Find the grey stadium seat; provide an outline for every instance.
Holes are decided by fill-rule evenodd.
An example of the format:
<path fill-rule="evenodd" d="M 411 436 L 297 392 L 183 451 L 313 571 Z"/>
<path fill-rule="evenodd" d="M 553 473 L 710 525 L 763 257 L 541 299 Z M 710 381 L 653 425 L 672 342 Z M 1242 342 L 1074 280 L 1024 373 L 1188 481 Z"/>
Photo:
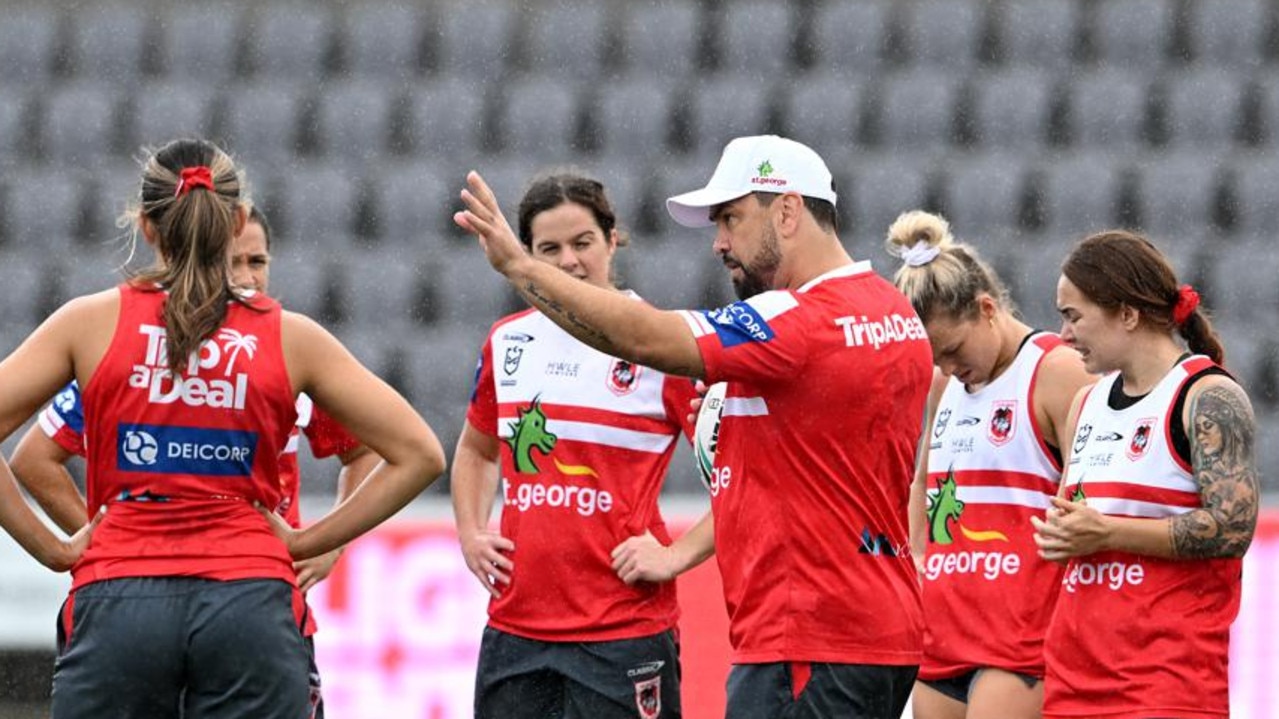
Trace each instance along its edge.
<path fill-rule="evenodd" d="M 447 232 L 451 221 L 451 214 L 461 203 L 452 201 L 463 186 L 464 177 L 446 176 L 438 165 L 427 160 L 401 164 L 391 164 L 369 176 L 372 207 L 383 243 L 416 245 Z"/>
<path fill-rule="evenodd" d="M 903 26 L 906 50 L 912 64 L 957 69 L 968 68 L 977 63 L 985 28 L 985 8 L 990 4 L 979 0 L 916 0 L 916 2 L 901 4 L 905 16 Z"/>
<path fill-rule="evenodd" d="M 408 92 L 405 134 L 416 155 L 425 159 L 433 160 L 443 157 L 469 157 L 478 153 L 482 145 L 486 98 L 484 93 L 476 84 L 459 77 L 444 79 L 414 87 Z"/>
<path fill-rule="evenodd" d="M 1101 70 L 1072 78 L 1070 93 L 1070 115 L 1074 145 L 1081 148 L 1106 148 L 1114 150 L 1132 150 L 1144 144 L 1148 105 L 1148 79 L 1145 75 L 1122 70 Z"/>
<path fill-rule="evenodd" d="M 633 230 L 639 220 L 645 198 L 647 176 L 642 168 L 631 165 L 608 161 L 584 163 L 571 168 L 603 184 L 606 195 L 613 207 L 618 224 L 624 229 Z"/>
<path fill-rule="evenodd" d="M 600 154 L 609 157 L 624 159 L 643 159 L 666 152 L 674 101 L 673 94 L 659 78 L 629 76 L 618 81 L 605 83 L 592 107 Z"/>
<path fill-rule="evenodd" d="M 19 157 L 25 155 L 30 151 L 28 131 L 32 101 L 32 94 L 24 87 L 17 85 L 9 86 L 0 86 L 0 167 L 12 164 Z"/>
<path fill-rule="evenodd" d="M 1146 70 L 1158 68 L 1166 62 L 1174 32 L 1176 6 L 1172 0 L 1098 0 L 1091 30 L 1096 58 L 1101 65 Z"/>
<path fill-rule="evenodd" d="M 1031 65 L 1044 68 L 1060 68 L 1072 62 L 1078 40 L 1081 12 L 1085 5 L 1075 0 L 1008 0 L 998 12 L 1000 45 L 1006 63 L 1013 67 Z"/>
<path fill-rule="evenodd" d="M 41 321 L 45 319 L 44 312 L 48 309 L 41 304 L 50 284 L 57 275 L 47 269 L 54 260 L 48 248 L 31 242 L 30 246 L 7 248 L 0 256 L 0 261 L 11 267 L 21 267 L 24 271 L 10 273 L 0 285 L 0 333 L 10 336 L 17 335 L 19 339 L 24 338 Z M 60 271 L 61 265 L 54 265 Z"/>
<path fill-rule="evenodd" d="M 285 79 L 295 82 L 315 82 L 323 77 L 334 37 L 334 21 L 328 4 L 284 2 L 263 3 L 257 6 L 255 15 L 245 28 L 251 35 L 253 65 L 259 77 Z"/>
<path fill-rule="evenodd" d="M 396 89 L 374 79 L 363 78 L 327 84 L 318 96 L 316 136 L 320 153 L 329 158 L 351 162 L 366 162 L 380 159 L 386 151 L 392 135 L 392 115 L 398 97 Z"/>
<path fill-rule="evenodd" d="M 701 11 L 698 3 L 688 0 L 665 0 L 654 3 L 625 3 L 622 7 L 621 51 L 627 73 L 634 76 L 657 78 L 677 77 L 699 66 Z"/>
<path fill-rule="evenodd" d="M 437 54 L 438 71 L 445 77 L 459 76 L 471 79 L 481 78 L 486 79 L 501 78 L 513 61 L 509 53 L 514 44 L 520 10 L 514 3 L 492 0 L 476 2 L 468 0 L 454 0 L 447 3 L 441 3 L 439 10 L 441 21 L 433 39 Z M 484 32 L 475 32 L 474 28 L 483 28 Z"/>
<path fill-rule="evenodd" d="M 115 149 L 117 124 L 120 119 L 117 112 L 121 95 L 117 89 L 101 83 L 82 82 L 58 86 L 48 97 L 42 122 L 44 155 L 50 160 L 62 165 L 90 166 L 109 158 Z"/>
<path fill-rule="evenodd" d="M 126 134 L 125 150 L 131 152 L 142 146 L 157 146 L 171 139 L 182 137 L 209 137 L 214 120 L 214 108 L 215 90 L 212 86 L 178 80 L 165 80 L 146 84 L 141 91 L 135 94 L 130 129 Z"/>
<path fill-rule="evenodd" d="M 593 79 L 602 75 L 610 53 L 609 13 L 612 4 L 583 0 L 575 2 L 561 2 L 538 5 L 525 24 L 528 33 L 525 69 L 534 73 L 581 80 Z"/>
<path fill-rule="evenodd" d="M 1043 165 L 1042 206 L 1044 213 L 1044 229 L 1052 235 L 1081 237 L 1086 233 L 1113 227 L 1117 223 L 1119 192 L 1126 160 L 1108 153 L 1098 151 L 1076 153 L 1054 158 Z"/>
<path fill-rule="evenodd" d="M 242 158 L 251 159 L 257 163 L 278 163 L 291 159 L 298 151 L 300 120 L 303 99 L 298 84 L 282 81 L 261 82 L 231 89 L 222 98 L 224 117 L 220 135 L 225 141 L 225 148 Z"/>
<path fill-rule="evenodd" d="M 885 39 L 889 34 L 892 5 L 888 0 L 827 0 L 816 8 L 812 23 L 813 62 L 815 69 L 846 72 L 875 71 L 882 65 L 885 51 Z"/>
<path fill-rule="evenodd" d="M 809 73 L 803 80 L 791 84 L 785 98 L 786 135 L 809 145 L 850 145 L 858 141 L 863 108 L 866 102 L 863 84 L 850 74 L 831 72 Z"/>
<path fill-rule="evenodd" d="M 768 83 L 753 77 L 722 74 L 687 86 L 690 117 L 690 148 L 696 154 L 717 156 L 728 141 L 737 136 L 762 134 L 767 131 L 771 103 L 775 96 L 772 88 Z"/>
<path fill-rule="evenodd" d="M 654 236 L 619 255 L 619 263 L 624 265 L 623 277 L 625 286 L 632 289 L 653 306 L 664 309 L 679 309 L 702 308 L 706 287 L 712 283 L 729 283 L 727 274 L 711 250 L 712 231 L 707 229 L 705 238 L 696 236 L 693 231 L 675 236 Z"/>
<path fill-rule="evenodd" d="M 433 274 L 447 269 L 436 266 L 420 248 L 411 244 L 385 247 L 360 253 L 351 260 L 376 271 L 348 273 L 348 321 L 364 326 L 377 326 L 392 320 L 422 324 L 438 320 L 439 307 L 430 306 L 427 288 L 431 283 Z M 476 246 L 476 253 L 481 254 Z"/>
<path fill-rule="evenodd" d="M 1136 165 L 1143 229 L 1153 237 L 1164 237 L 1175 243 L 1178 238 L 1194 238 L 1208 230 L 1212 223 L 1223 175 L 1223 155 L 1197 149 L 1189 149 L 1178 152 L 1165 153 Z"/>
<path fill-rule="evenodd" d="M 527 157 L 547 158 L 562 161 L 573 152 L 575 146 L 581 147 L 581 138 L 577 137 L 578 121 L 578 89 L 572 80 L 561 81 L 547 77 L 525 78 L 505 87 L 502 120 L 505 151 Z"/>
<path fill-rule="evenodd" d="M 1209 307 L 1232 322 L 1255 324 L 1254 332 L 1262 327 L 1272 327 L 1275 315 L 1279 312 L 1279 283 L 1274 282 L 1279 273 L 1279 256 L 1274 251 L 1272 234 L 1257 236 L 1246 236 L 1234 239 L 1213 254 L 1208 277 Z"/>
<path fill-rule="evenodd" d="M 138 165 L 133 161 L 118 160 L 94 169 L 83 186 L 83 197 L 85 214 L 83 243 L 106 250 L 120 252 L 119 263 L 127 257 L 126 245 L 120 241 L 131 230 L 118 227 L 117 222 L 130 207 L 136 207 L 140 191 L 140 173 Z M 152 252 L 139 240 L 136 252 L 137 259 L 149 264 Z"/>
<path fill-rule="evenodd" d="M 1279 223 L 1279 180 L 1279 154 L 1271 152 L 1242 159 L 1236 162 L 1233 180 L 1236 230 L 1245 236 L 1273 234 Z"/>
<path fill-rule="evenodd" d="M 1165 113 L 1169 145 L 1204 149 L 1225 149 L 1233 144 L 1242 124 L 1245 81 L 1238 73 L 1219 68 L 1204 68 L 1170 75 L 1167 80 L 1165 102 Z"/>
<path fill-rule="evenodd" d="M 840 188 L 839 203 L 846 206 L 851 215 L 852 227 L 858 239 L 878 253 L 890 225 L 902 212 L 922 208 L 927 198 L 929 189 L 931 158 L 921 154 L 884 153 L 859 157 L 852 170 L 851 187 Z"/>
<path fill-rule="evenodd" d="M 1043 147 L 1048 140 L 1051 114 L 1053 109 L 1055 77 L 1047 71 L 1031 67 L 1021 67 L 1003 71 L 980 73 L 974 78 L 972 114 L 971 119 L 977 144 L 993 149 L 1012 149 L 1032 151 Z"/>
<path fill-rule="evenodd" d="M 948 146 L 955 138 L 955 118 L 960 88 L 957 76 L 941 71 L 923 68 L 884 76 L 879 121 L 880 142 L 885 149 L 916 151 Z"/>
<path fill-rule="evenodd" d="M 219 83 L 227 81 L 235 74 L 240 61 L 240 48 L 249 45 L 241 36 L 246 5 L 241 3 L 220 2 L 174 3 L 162 23 L 160 38 L 160 67 L 167 76 L 179 80 L 198 80 L 202 83 Z"/>
<path fill-rule="evenodd" d="M 1256 75 L 1253 80 L 1254 85 L 1252 89 L 1257 106 L 1258 115 L 1257 119 L 1261 126 L 1260 133 L 1272 147 L 1279 144 L 1279 76 L 1272 72 L 1261 72 Z"/>
<path fill-rule="evenodd" d="M 1273 4 L 1267 0 L 1215 0 L 1211 2 L 1192 2 L 1187 4 L 1187 24 L 1196 64 L 1231 68 L 1236 71 L 1257 68 L 1265 61 L 1265 41 L 1274 23 Z"/>
<path fill-rule="evenodd" d="M 287 170 L 280 173 L 281 191 L 275 198 L 272 221 L 277 230 L 291 242 L 305 248 L 346 247 L 354 235 L 361 188 L 348 167 L 340 163 L 292 163 Z"/>
<path fill-rule="evenodd" d="M 358 77 L 406 79 L 415 76 L 419 70 L 428 11 L 419 5 L 381 0 L 351 4 L 342 24 L 342 46 L 345 52 L 345 66 L 348 72 Z"/>
<path fill-rule="evenodd" d="M 73 237 L 78 231 L 84 215 L 84 172 L 78 169 L 61 166 L 56 169 L 33 169 L 18 173 L 11 173 L 7 180 L 4 216 L 7 226 L 8 245 L 56 245 L 67 238 Z"/>
<path fill-rule="evenodd" d="M 758 81 L 768 81 L 789 68 L 795 36 L 796 17 L 792 4 L 759 0 L 725 3 L 718 24 L 720 42 L 720 71 L 750 76 Z"/>
<path fill-rule="evenodd" d="M 486 326 L 521 305 L 506 280 L 491 267 L 484 255 L 472 242 L 446 246 L 432 252 L 430 256 L 435 265 L 429 273 L 431 291 L 440 304 L 440 318 L 445 323 L 454 326 Z"/>
<path fill-rule="evenodd" d="M 949 163 L 946 174 L 946 214 L 958 236 L 996 239 L 1010 237 L 1016 234 L 1023 200 L 1026 190 L 1027 160 L 1018 153 L 991 153 L 967 157 Z"/>
<path fill-rule="evenodd" d="M 135 3 L 106 2 L 89 4 L 69 14 L 71 63 L 77 77 L 111 82 L 116 88 L 135 84 L 143 74 L 143 55 L 150 38 L 150 21 L 153 14 L 145 6 Z"/>
<path fill-rule="evenodd" d="M 17 7 L 5 7 L 4 21 L 0 23 L 0 67 L 5 68 L 6 79 L 11 83 L 32 86 L 46 84 L 53 75 L 58 52 L 58 7 L 53 4 L 27 4 Z"/>

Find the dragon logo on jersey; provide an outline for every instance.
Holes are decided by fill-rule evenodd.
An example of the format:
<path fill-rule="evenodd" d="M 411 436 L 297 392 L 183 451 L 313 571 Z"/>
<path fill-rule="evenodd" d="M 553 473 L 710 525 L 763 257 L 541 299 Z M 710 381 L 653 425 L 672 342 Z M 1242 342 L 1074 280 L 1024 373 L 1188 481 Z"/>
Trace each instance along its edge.
<path fill-rule="evenodd" d="M 1008 542 L 1008 537 L 998 530 L 970 530 L 962 524 L 961 519 L 966 504 L 958 498 L 958 489 L 952 466 L 944 478 L 939 478 L 937 490 L 927 494 L 927 513 L 930 541 L 937 544 L 952 544 L 955 538 L 950 527 L 951 519 L 966 538 L 972 541 L 980 542 L 998 540 Z"/>
<path fill-rule="evenodd" d="M 1070 497 L 1071 502 L 1079 503 L 1086 502 L 1087 498 L 1083 485 L 1083 477 L 1080 477 Z"/>
<path fill-rule="evenodd" d="M 628 394 L 634 391 L 638 385 L 638 379 L 642 370 L 640 366 L 624 360 L 615 359 L 611 365 L 607 381 L 608 388 L 615 394 L 620 396 Z"/>
<path fill-rule="evenodd" d="M 1015 433 L 1016 405 L 1016 400 L 994 401 L 988 428 L 987 436 L 991 443 L 997 446 L 1001 446 L 1008 443 L 1013 437 Z"/>
<path fill-rule="evenodd" d="M 511 448 L 517 472 L 528 474 L 538 473 L 539 469 L 532 456 L 534 448 L 545 455 L 549 455 L 556 445 L 557 436 L 546 430 L 547 417 L 540 405 L 540 396 L 534 397 L 528 409 L 518 409 L 518 419 L 509 425 L 512 435 L 506 440 Z"/>
<path fill-rule="evenodd" d="M 933 433 L 935 438 L 940 439 L 947 427 L 950 418 L 953 410 L 949 409 L 942 410 L 936 417 Z"/>
<path fill-rule="evenodd" d="M 1127 448 L 1126 453 L 1130 460 L 1136 461 L 1142 458 L 1146 453 L 1149 448 L 1152 430 L 1155 423 L 1155 418 L 1144 418 L 1139 420 L 1132 434 L 1132 438 Z"/>
<path fill-rule="evenodd" d="M 657 719 L 661 714 L 661 699 L 660 695 L 661 681 L 661 675 L 643 681 L 635 683 L 635 695 L 637 708 L 641 719 Z"/>

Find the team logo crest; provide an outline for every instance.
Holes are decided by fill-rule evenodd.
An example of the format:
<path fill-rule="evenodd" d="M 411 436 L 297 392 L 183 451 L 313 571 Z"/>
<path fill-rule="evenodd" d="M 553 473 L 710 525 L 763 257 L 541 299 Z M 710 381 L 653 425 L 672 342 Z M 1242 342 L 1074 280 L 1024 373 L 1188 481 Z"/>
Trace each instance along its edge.
<path fill-rule="evenodd" d="M 1137 461 L 1145 455 L 1150 445 L 1152 433 L 1156 418 L 1144 418 L 1139 420 L 1132 434 L 1132 438 L 1127 448 L 1126 453 L 1130 460 Z"/>
<path fill-rule="evenodd" d="M 611 365 L 607 381 L 609 389 L 616 395 L 625 395 L 634 391 L 638 385 L 638 379 L 643 367 L 621 359 L 615 359 Z"/>
<path fill-rule="evenodd" d="M 661 675 L 643 681 L 635 683 L 635 693 L 636 703 L 639 715 L 643 719 L 657 719 L 661 713 L 661 699 L 660 695 Z"/>
<path fill-rule="evenodd" d="M 1001 446 L 1009 442 L 1015 434 L 1016 400 L 994 401 L 991 415 L 988 424 L 988 438 L 993 445 Z"/>
<path fill-rule="evenodd" d="M 942 410 L 936 417 L 933 433 L 935 438 L 940 439 L 947 427 L 947 426 L 953 410 L 948 409 Z"/>
<path fill-rule="evenodd" d="M 503 367 L 504 372 L 508 375 L 512 375 L 518 370 L 524 351 L 523 346 L 508 346 L 505 352 Z"/>
<path fill-rule="evenodd" d="M 1079 426 L 1072 447 L 1072 451 L 1077 454 L 1084 449 L 1091 434 L 1092 428 L 1091 424 L 1084 424 Z"/>

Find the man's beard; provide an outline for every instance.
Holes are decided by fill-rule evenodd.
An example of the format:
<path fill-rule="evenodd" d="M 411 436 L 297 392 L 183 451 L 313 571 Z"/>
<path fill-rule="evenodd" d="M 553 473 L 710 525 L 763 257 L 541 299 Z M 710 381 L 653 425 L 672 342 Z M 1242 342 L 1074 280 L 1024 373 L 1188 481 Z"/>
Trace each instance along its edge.
<path fill-rule="evenodd" d="M 735 257 L 730 254 L 725 254 L 722 260 L 730 260 L 738 264 L 741 270 L 741 277 L 732 278 L 735 293 L 740 301 L 773 289 L 773 280 L 781 259 L 776 236 L 770 225 L 766 230 L 757 255 L 749 265 L 742 263 Z"/>

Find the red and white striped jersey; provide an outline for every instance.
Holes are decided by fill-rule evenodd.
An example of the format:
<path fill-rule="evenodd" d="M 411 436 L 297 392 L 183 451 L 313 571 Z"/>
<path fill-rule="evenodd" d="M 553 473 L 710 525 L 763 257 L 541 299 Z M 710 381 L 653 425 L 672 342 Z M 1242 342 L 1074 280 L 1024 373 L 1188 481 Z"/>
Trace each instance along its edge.
<path fill-rule="evenodd" d="M 1046 640 L 1045 718 L 1103 717 L 1122 719 L 1156 716 L 1174 716 L 1192 719 L 1223 718 L 1229 716 L 1227 668 L 1229 629 L 1239 609 L 1242 562 L 1236 559 L 1168 560 L 1109 550 L 1071 561 L 1063 576 L 1059 598 Z M 1170 414 L 1189 381 L 1215 366 L 1207 357 L 1193 356 L 1178 363 L 1149 394 L 1124 409 L 1112 409 L 1109 399 L 1119 373 L 1106 376 L 1089 392 L 1080 411 L 1066 478 L 1072 493 L 1083 495 L 1089 506 L 1107 515 L 1159 519 L 1175 517 L 1203 506 L 1191 467 L 1174 450 L 1170 433 Z"/>
<path fill-rule="evenodd" d="M 944 679 L 987 666 L 1035 676 L 1043 676 L 1043 640 L 1062 574 L 1059 565 L 1038 558 L 1030 516 L 1042 516 L 1059 487 L 1060 463 L 1046 443 L 1031 403 L 1042 359 L 1062 341 L 1055 334 L 1041 333 L 1029 336 L 1006 371 L 989 383 L 973 392 L 951 377 L 936 409 L 928 441 L 928 534 L 923 587 L 923 607 L 927 618 L 921 679 Z"/>
<path fill-rule="evenodd" d="M 612 569 L 611 550 L 623 540 L 649 531 L 666 545 L 671 541 L 656 502 L 678 437 L 691 434 L 689 401 L 696 395 L 691 381 L 605 355 L 577 341 L 539 312 L 530 310 L 503 318 L 494 325 L 483 348 L 467 419 L 474 428 L 501 440 L 501 533 L 514 542 L 512 582 L 489 606 L 490 626 L 506 632 L 542 641 L 601 641 L 651 635 L 674 627 L 678 617 L 674 583 L 625 585 Z"/>

